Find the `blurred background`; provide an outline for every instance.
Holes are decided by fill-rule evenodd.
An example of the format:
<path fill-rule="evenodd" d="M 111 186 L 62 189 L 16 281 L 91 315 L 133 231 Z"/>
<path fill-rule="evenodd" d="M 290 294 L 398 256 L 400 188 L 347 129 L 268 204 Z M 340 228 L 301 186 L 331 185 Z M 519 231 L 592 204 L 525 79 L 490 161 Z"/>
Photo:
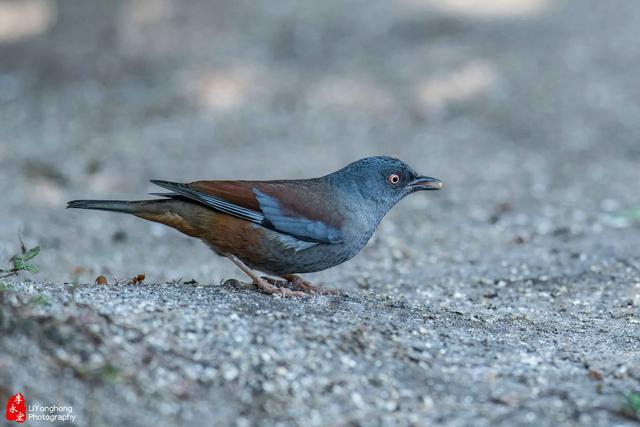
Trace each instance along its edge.
<path fill-rule="evenodd" d="M 39 244 L 42 252 L 32 261 L 41 271 L 0 281 L 0 398 L 22 391 L 30 403 L 72 405 L 81 425 L 340 425 L 480 425 L 591 426 L 630 425 L 640 419 L 640 393 L 627 398 L 640 384 L 640 193 L 640 1 L 619 0 L 325 0 L 316 2 L 224 0 L 0 0 L 0 269 L 8 268 L 22 238 L 28 248 Z M 381 154 L 400 157 L 422 174 L 442 179 L 444 190 L 409 196 L 384 219 L 369 245 L 352 261 L 305 278 L 346 292 L 342 296 L 290 301 L 219 283 L 226 278 L 246 279 L 239 270 L 198 242 L 162 226 L 123 215 L 64 209 L 72 199 L 140 199 L 153 189 L 148 179 L 172 180 L 305 178 L 326 174 L 362 157 Z M 94 286 L 95 277 L 105 275 L 110 285 L 145 273 L 145 285 Z"/>
<path fill-rule="evenodd" d="M 504 255 L 538 260 L 530 267 L 552 272 L 554 255 L 543 250 L 554 237 L 593 236 L 635 226 L 632 210 L 638 207 L 640 106 L 640 2 L 579 0 L 402 0 L 394 2 L 347 1 L 298 2 L 134 0 L 91 2 L 80 0 L 0 0 L 0 260 L 16 252 L 19 233 L 29 245 L 41 244 L 39 280 L 92 282 L 99 273 L 111 278 L 146 273 L 148 281 L 167 281 L 182 278 L 212 283 L 240 274 L 228 263 L 213 256 L 204 246 L 162 226 L 115 214 L 64 210 L 65 201 L 79 198 L 138 199 L 153 189 L 147 180 L 248 179 L 302 178 L 325 174 L 361 157 L 382 154 L 400 157 L 422 173 L 444 180 L 445 191 L 410 197 L 391 213 L 365 252 L 352 263 L 318 275 L 321 281 L 343 280 L 343 288 L 362 282 L 367 260 L 402 276 L 416 283 L 426 277 L 443 284 L 462 269 L 480 274 L 499 273 Z"/>

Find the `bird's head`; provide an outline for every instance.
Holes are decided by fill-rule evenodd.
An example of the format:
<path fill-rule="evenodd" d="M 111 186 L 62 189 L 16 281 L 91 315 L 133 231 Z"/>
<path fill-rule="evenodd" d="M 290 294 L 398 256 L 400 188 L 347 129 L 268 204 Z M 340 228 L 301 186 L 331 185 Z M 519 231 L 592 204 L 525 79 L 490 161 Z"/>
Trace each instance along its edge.
<path fill-rule="evenodd" d="M 426 190 L 438 190 L 442 188 L 442 182 L 437 179 L 420 175 L 409 166 L 398 159 L 384 156 L 378 156 L 361 159 L 332 174 L 332 180 L 350 191 L 359 193 L 366 200 L 374 202 L 385 212 L 406 196 L 417 191 Z"/>

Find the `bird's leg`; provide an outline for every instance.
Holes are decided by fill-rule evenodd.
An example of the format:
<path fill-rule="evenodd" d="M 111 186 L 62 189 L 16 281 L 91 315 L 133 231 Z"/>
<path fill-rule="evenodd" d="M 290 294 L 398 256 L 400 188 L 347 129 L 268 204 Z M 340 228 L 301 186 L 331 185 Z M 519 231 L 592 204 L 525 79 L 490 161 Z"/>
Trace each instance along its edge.
<path fill-rule="evenodd" d="M 289 289 L 296 289 L 312 295 L 319 294 L 340 294 L 336 289 L 325 288 L 321 288 L 313 285 L 309 282 L 296 275 L 286 275 L 281 277 L 286 280 L 279 280 L 265 276 L 261 277 L 272 285 L 279 287 L 286 287 Z"/>
<path fill-rule="evenodd" d="M 289 275 L 280 276 L 294 285 L 294 287 L 298 288 L 307 293 L 312 294 L 331 294 L 335 295 L 339 294 L 338 290 L 330 288 L 321 288 L 313 285 L 299 276 L 293 274 Z"/>
<path fill-rule="evenodd" d="M 292 289 L 296 286 L 294 284 L 286 280 L 280 280 L 265 276 L 260 277 L 272 285 L 280 288 L 284 287 L 285 288 Z"/>
<path fill-rule="evenodd" d="M 239 259 L 235 256 L 230 254 L 224 254 L 229 259 L 245 273 L 250 277 L 257 288 L 268 294 L 280 294 L 283 296 L 293 296 L 304 297 L 308 294 L 300 291 L 294 291 L 287 288 L 275 286 L 257 275 Z"/>

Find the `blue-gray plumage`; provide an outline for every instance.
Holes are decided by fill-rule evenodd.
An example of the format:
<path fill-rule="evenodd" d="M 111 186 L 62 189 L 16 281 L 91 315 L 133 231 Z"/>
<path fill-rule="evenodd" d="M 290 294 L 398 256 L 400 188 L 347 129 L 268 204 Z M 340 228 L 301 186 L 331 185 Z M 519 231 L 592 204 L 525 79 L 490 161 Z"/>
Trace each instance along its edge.
<path fill-rule="evenodd" d="M 340 230 L 327 224 L 321 220 L 313 220 L 298 216 L 286 213 L 277 198 L 271 196 L 255 188 L 253 190 L 261 210 L 265 218 L 272 226 L 276 230 L 295 236 L 300 239 L 312 242 L 333 244 L 343 242 L 343 237 Z"/>
<path fill-rule="evenodd" d="M 164 199 L 131 202 L 82 200 L 69 202 L 68 207 L 124 212 L 168 225 L 205 242 L 218 254 L 229 258 L 248 274 L 259 288 L 269 293 L 279 292 L 285 295 L 303 295 L 320 291 L 294 274 L 324 270 L 350 259 L 358 253 L 367 242 L 386 213 L 405 196 L 419 190 L 436 190 L 442 187 L 440 180 L 421 176 L 400 160 L 389 157 L 371 157 L 357 161 L 334 173 L 318 178 L 303 180 L 259 181 L 199 181 L 188 184 L 160 181 L 152 182 L 173 192 L 160 194 Z M 255 269 L 286 278 L 286 283 L 258 276 L 250 270 Z"/>

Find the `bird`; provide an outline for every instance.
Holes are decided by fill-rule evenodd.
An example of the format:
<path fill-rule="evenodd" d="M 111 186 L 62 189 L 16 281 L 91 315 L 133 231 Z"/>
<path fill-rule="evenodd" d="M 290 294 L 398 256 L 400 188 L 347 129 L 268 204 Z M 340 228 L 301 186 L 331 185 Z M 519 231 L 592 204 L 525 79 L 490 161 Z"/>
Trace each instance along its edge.
<path fill-rule="evenodd" d="M 332 289 L 317 287 L 298 275 L 328 269 L 353 258 L 366 244 L 387 212 L 407 195 L 423 190 L 440 190 L 444 184 L 438 179 L 420 175 L 405 163 L 395 157 L 375 156 L 358 160 L 337 171 L 321 177 L 308 179 L 262 181 L 218 180 L 183 183 L 151 179 L 152 183 L 170 192 L 149 193 L 159 199 L 130 201 L 116 200 L 74 200 L 68 202 L 67 208 L 100 210 L 130 214 L 143 219 L 167 225 L 189 236 L 200 239 L 217 254 L 230 260 L 251 279 L 256 288 L 266 293 L 294 297 L 338 293 Z M 284 279 L 280 280 L 257 274 L 254 270 Z"/>

